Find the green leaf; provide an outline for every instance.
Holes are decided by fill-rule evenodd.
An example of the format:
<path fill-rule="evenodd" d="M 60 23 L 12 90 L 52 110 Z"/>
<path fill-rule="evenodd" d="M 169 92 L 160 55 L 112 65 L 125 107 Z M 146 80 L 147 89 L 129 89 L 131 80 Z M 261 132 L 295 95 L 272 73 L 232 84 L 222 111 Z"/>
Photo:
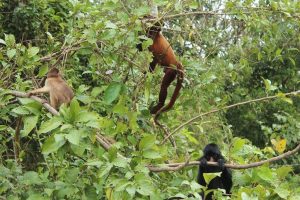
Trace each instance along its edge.
<path fill-rule="evenodd" d="M 158 159 L 163 157 L 159 154 L 159 152 L 152 150 L 147 150 L 143 152 L 143 156 L 148 159 Z"/>
<path fill-rule="evenodd" d="M 150 149 L 155 145 L 156 137 L 155 135 L 145 135 L 147 136 L 143 137 L 139 144 L 139 149 L 141 150 L 145 150 Z"/>
<path fill-rule="evenodd" d="M 217 172 L 219 173 L 203 173 L 203 176 L 206 183 L 209 184 L 213 178 L 214 179 L 216 177 L 220 177 L 222 172 Z"/>
<path fill-rule="evenodd" d="M 7 55 L 9 59 L 13 58 L 16 54 L 16 49 L 10 49 L 8 50 L 7 51 Z"/>
<path fill-rule="evenodd" d="M 7 45 L 7 46 L 11 47 L 15 45 L 15 39 L 14 35 L 10 34 L 5 34 L 5 41 Z"/>
<path fill-rule="evenodd" d="M 42 153 L 47 155 L 48 154 L 49 154 L 56 151 L 62 146 L 64 145 L 66 141 L 65 140 L 63 135 L 59 134 L 60 135 L 53 135 L 48 138 L 42 146 Z"/>
<path fill-rule="evenodd" d="M 117 158 L 113 160 L 112 164 L 115 166 L 119 167 L 124 168 L 128 166 L 128 163 L 126 159 L 122 157 L 118 156 L 120 157 L 117 157 Z"/>
<path fill-rule="evenodd" d="M 289 196 L 291 192 L 289 189 L 288 185 L 285 183 L 282 184 L 274 190 L 276 194 L 277 193 L 282 199 L 287 199 L 288 195 Z"/>
<path fill-rule="evenodd" d="M 100 178 L 108 174 L 111 169 L 112 169 L 113 165 L 111 163 L 107 163 L 103 165 L 102 165 L 99 170 L 99 175 L 98 173 L 99 178 Z"/>
<path fill-rule="evenodd" d="M 0 44 L 6 45 L 6 42 L 2 39 L 0 39 Z"/>
<path fill-rule="evenodd" d="M 58 127 L 62 124 L 61 118 L 57 117 L 55 117 L 51 118 L 51 119 L 47 121 L 42 123 L 38 132 L 39 133 L 46 133 L 51 131 L 52 130 L 53 130 Z"/>
<path fill-rule="evenodd" d="M 70 118 L 71 122 L 77 121 L 76 120 L 78 117 L 78 113 L 80 113 L 80 109 L 79 102 L 75 99 L 77 98 L 73 98 L 70 104 Z"/>
<path fill-rule="evenodd" d="M 73 144 L 75 145 L 79 145 L 80 140 L 81 136 L 80 131 L 76 130 L 77 129 L 73 129 L 69 131 L 71 132 L 70 133 L 65 135 L 65 137 L 67 140 L 68 141 Z"/>
<path fill-rule="evenodd" d="M 20 182 L 27 185 L 33 185 L 38 184 L 36 185 L 42 184 L 42 182 L 38 174 L 39 173 L 37 173 L 33 171 L 28 171 L 30 172 L 26 172 L 21 179 L 21 181 Z"/>
<path fill-rule="evenodd" d="M 283 166 L 277 169 L 276 170 L 277 175 L 279 179 L 283 179 L 287 176 L 288 176 L 289 173 L 293 171 L 293 168 L 290 166 Z"/>
<path fill-rule="evenodd" d="M 27 110 L 29 109 L 27 109 L 23 106 L 20 106 L 15 108 L 11 111 L 19 115 L 26 115 L 31 113 Z"/>
<path fill-rule="evenodd" d="M 240 151 L 241 151 L 243 147 L 246 143 L 246 140 L 244 139 L 238 138 L 234 138 L 233 148 L 232 146 L 231 151 L 234 155 L 235 154 Z"/>
<path fill-rule="evenodd" d="M 122 86 L 122 84 L 120 83 L 118 83 L 114 82 L 116 83 L 111 83 L 105 91 L 104 94 L 104 101 L 106 104 L 110 104 L 115 100 L 117 99 L 120 93 Z"/>
<path fill-rule="evenodd" d="M 97 121 L 99 119 L 99 115 L 97 113 L 93 112 L 90 112 L 84 111 L 79 113 L 78 112 L 77 120 L 78 122 L 82 122 Z"/>
<path fill-rule="evenodd" d="M 28 57 L 30 58 L 34 56 L 39 52 L 39 48 L 37 47 L 30 47 L 27 51 Z"/>
<path fill-rule="evenodd" d="M 34 128 L 35 128 L 38 121 L 38 116 L 27 116 L 25 117 L 24 118 L 24 126 L 22 131 L 21 132 L 22 137 L 24 137 L 28 135 L 33 129 Z"/>
<path fill-rule="evenodd" d="M 263 167 L 265 166 L 258 168 L 257 171 L 257 175 L 262 179 L 269 182 L 270 183 L 272 183 L 274 180 L 274 175 L 271 169 L 267 167 Z"/>
<path fill-rule="evenodd" d="M 94 97 L 96 97 L 104 90 L 100 87 L 94 87 L 91 92 L 91 96 Z"/>
<path fill-rule="evenodd" d="M 45 76 L 47 74 L 48 70 L 48 66 L 46 65 L 44 65 L 40 67 L 39 70 L 38 76 L 41 77 Z"/>
<path fill-rule="evenodd" d="M 124 179 L 121 179 L 120 181 L 119 179 L 116 185 L 115 189 L 117 192 L 124 191 L 127 186 L 132 185 L 133 185 L 132 182 Z"/>

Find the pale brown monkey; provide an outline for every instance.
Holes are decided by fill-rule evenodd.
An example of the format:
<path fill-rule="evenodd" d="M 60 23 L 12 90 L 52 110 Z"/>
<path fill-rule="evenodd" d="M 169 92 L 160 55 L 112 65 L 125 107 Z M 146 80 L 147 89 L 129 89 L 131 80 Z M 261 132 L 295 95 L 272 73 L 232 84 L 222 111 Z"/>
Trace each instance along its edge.
<path fill-rule="evenodd" d="M 47 76 L 44 87 L 33 90 L 29 92 L 29 96 L 39 93 L 49 93 L 50 99 L 50 105 L 56 109 L 58 109 L 60 105 L 64 103 L 69 104 L 72 99 L 74 95 L 73 91 L 72 90 L 62 78 L 57 68 L 51 68 L 47 74 Z"/>

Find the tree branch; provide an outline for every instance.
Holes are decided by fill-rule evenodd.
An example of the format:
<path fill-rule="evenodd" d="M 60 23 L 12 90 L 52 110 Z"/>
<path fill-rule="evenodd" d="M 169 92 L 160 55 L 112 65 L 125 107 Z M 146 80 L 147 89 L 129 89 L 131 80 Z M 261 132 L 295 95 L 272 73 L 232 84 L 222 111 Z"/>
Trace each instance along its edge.
<path fill-rule="evenodd" d="M 164 145 L 167 140 L 167 139 L 186 125 L 187 125 L 204 116 L 218 112 L 224 110 L 242 105 L 248 104 L 261 101 L 273 99 L 284 96 L 296 95 L 300 93 L 300 90 L 296 91 L 272 96 L 265 97 L 257 99 L 241 102 L 227 106 L 218 109 L 214 109 L 205 113 L 200 114 L 183 123 L 176 128 L 166 137 L 164 139 L 162 143 Z"/>
<path fill-rule="evenodd" d="M 245 169 L 257 167 L 262 165 L 266 163 L 269 163 L 277 161 L 288 157 L 296 153 L 300 150 L 300 142 L 296 147 L 296 148 L 292 150 L 278 156 L 265 160 L 248 164 L 241 165 L 231 164 L 225 164 L 224 166 L 228 168 L 235 169 Z M 174 163 L 161 165 L 156 167 L 157 166 L 148 165 L 149 170 L 153 172 L 173 171 L 176 171 L 181 169 L 186 166 L 191 166 L 198 165 L 201 163 L 198 161 L 190 161 L 192 162 L 178 163 Z M 218 163 L 216 162 L 207 162 L 207 165 L 214 166 L 218 166 Z"/>

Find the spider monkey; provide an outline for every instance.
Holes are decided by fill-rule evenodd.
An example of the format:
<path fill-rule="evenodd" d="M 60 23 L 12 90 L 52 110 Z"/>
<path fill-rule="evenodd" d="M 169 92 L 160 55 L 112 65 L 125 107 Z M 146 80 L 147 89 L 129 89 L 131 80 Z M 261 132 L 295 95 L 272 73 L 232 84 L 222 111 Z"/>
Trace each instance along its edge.
<path fill-rule="evenodd" d="M 161 113 L 167 111 L 172 108 L 179 94 L 180 90 L 182 86 L 183 78 L 184 77 L 182 64 L 177 60 L 173 50 L 166 38 L 162 35 L 161 30 L 161 22 L 157 22 L 146 30 L 146 36 L 152 39 L 153 43 L 148 49 L 153 55 L 153 59 L 149 67 L 149 72 L 153 72 L 157 64 L 159 64 L 164 67 L 164 72 L 165 74 L 162 80 L 159 96 L 159 100 L 157 104 L 150 109 L 150 113 L 157 116 Z M 175 79 L 177 75 L 177 83 L 174 91 L 169 103 L 165 107 L 165 101 L 167 97 L 168 88 Z M 137 45 L 138 51 L 142 51 L 142 47 L 141 43 Z"/>
<path fill-rule="evenodd" d="M 58 69 L 54 67 L 48 71 L 47 76 L 44 87 L 33 90 L 29 92 L 29 96 L 40 93 L 49 93 L 50 99 L 50 105 L 56 109 L 58 109 L 60 105 L 64 103 L 69 104 L 72 99 L 74 95 L 73 91 L 72 90 L 62 78 L 60 74 Z"/>
<path fill-rule="evenodd" d="M 232 177 L 231 170 L 225 167 L 224 166 L 225 161 L 217 145 L 213 143 L 211 143 L 206 146 L 205 147 L 203 151 L 204 155 L 200 158 L 200 162 L 197 180 L 198 183 L 203 186 L 206 186 L 208 190 L 213 189 L 222 188 L 220 189 L 225 189 L 227 195 L 228 194 L 229 195 L 233 183 L 232 181 Z M 222 172 L 220 177 L 216 177 L 211 180 L 209 184 L 206 183 L 204 178 L 203 173 L 215 173 L 217 172 Z M 201 194 L 203 199 L 207 200 L 211 200 L 213 196 L 213 192 L 209 192 L 204 199 L 204 193 Z M 207 161 L 215 162 L 219 162 L 218 163 L 219 166 L 209 166 L 207 165 Z"/>

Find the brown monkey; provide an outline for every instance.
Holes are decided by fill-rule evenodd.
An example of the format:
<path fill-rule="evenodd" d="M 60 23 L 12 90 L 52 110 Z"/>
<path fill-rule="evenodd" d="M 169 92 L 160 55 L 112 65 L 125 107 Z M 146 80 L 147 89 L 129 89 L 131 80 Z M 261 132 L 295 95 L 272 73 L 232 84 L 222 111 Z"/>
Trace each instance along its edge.
<path fill-rule="evenodd" d="M 72 90 L 66 83 L 62 78 L 57 68 L 51 68 L 47 74 L 47 76 L 44 87 L 33 90 L 29 92 L 29 96 L 39 93 L 49 93 L 50 99 L 50 105 L 56 109 L 58 109 L 60 105 L 64 103 L 68 104 L 72 99 L 74 95 L 74 94 Z"/>
<path fill-rule="evenodd" d="M 159 21 L 153 25 L 147 30 L 147 36 L 153 40 L 153 45 L 149 46 L 149 50 L 153 55 L 153 59 L 148 69 L 152 72 L 155 68 L 157 64 L 159 64 L 164 67 L 165 67 L 164 72 L 165 74 L 162 80 L 161 87 L 159 95 L 159 100 L 156 106 L 155 106 L 150 110 L 151 114 L 156 114 L 156 118 L 160 113 L 167 111 L 172 108 L 179 94 L 182 84 L 184 75 L 183 72 L 183 67 L 181 63 L 177 60 L 173 50 L 166 38 L 162 35 L 161 30 L 161 25 Z M 177 83 L 175 89 L 168 105 L 164 106 L 167 95 L 168 88 L 175 79 L 177 75 Z M 138 43 L 137 48 L 142 51 L 142 45 Z"/>

